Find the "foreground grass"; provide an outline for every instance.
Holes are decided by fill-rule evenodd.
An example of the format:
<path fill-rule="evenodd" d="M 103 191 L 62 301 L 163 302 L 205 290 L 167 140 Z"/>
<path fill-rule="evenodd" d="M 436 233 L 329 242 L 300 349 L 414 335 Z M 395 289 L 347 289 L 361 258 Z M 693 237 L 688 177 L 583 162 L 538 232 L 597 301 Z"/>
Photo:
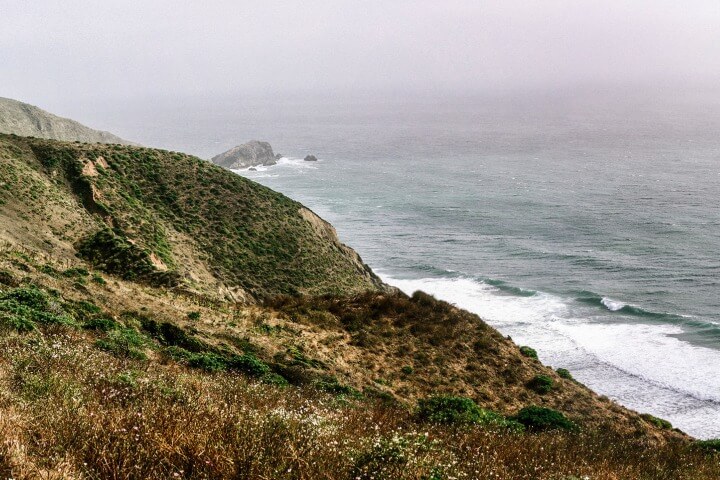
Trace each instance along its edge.
<path fill-rule="evenodd" d="M 0 478 L 160 478 L 413 479 L 490 478 L 521 479 L 563 479 L 588 477 L 594 479 L 720 479 L 720 457 L 697 450 L 686 444 L 646 445 L 642 439 L 628 440 L 601 433 L 518 433 L 474 427 L 460 427 L 420 422 L 412 412 L 399 406 L 324 394 L 312 389 L 270 386 L 236 373 L 211 373 L 185 368 L 171 361 L 122 358 L 94 346 L 93 335 L 60 324 L 30 333 L 5 332 L 0 340 Z"/>

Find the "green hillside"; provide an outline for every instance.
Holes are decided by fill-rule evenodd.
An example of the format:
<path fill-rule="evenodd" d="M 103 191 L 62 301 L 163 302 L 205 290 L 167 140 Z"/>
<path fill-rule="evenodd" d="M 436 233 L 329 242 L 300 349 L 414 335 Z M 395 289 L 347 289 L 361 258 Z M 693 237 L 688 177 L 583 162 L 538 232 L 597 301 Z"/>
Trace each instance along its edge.
<path fill-rule="evenodd" d="M 3 161 L 3 207 L 11 219 L 26 210 L 33 236 L 44 237 L 38 232 L 51 227 L 50 238 L 37 239 L 48 245 L 60 242 L 100 269 L 127 279 L 138 279 L 151 284 L 211 291 L 238 299 L 256 299 L 279 294 L 356 292 L 381 287 L 381 283 L 353 251 L 339 242 L 332 227 L 301 205 L 278 193 L 202 160 L 180 153 L 129 146 L 70 143 L 0 135 L 0 157 Z M 70 217 L 78 217 L 72 227 L 53 224 Z"/>

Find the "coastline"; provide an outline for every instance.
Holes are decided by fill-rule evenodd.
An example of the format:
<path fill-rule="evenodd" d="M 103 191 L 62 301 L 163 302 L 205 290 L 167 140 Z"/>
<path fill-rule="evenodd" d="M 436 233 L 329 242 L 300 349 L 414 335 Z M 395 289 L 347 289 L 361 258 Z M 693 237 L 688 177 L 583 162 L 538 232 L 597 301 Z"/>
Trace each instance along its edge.
<path fill-rule="evenodd" d="M 641 413 L 648 413 L 666 419 L 688 434 L 704 439 L 720 437 L 720 421 L 709 423 L 710 419 L 720 419 L 720 399 L 712 395 L 720 390 L 711 367 L 720 363 L 720 349 L 706 347 L 700 342 L 688 342 L 687 317 L 670 313 L 656 312 L 616 300 L 623 295 L 606 296 L 580 289 L 569 296 L 545 293 L 540 290 L 519 287 L 504 281 L 465 275 L 458 271 L 426 265 L 439 259 L 425 257 L 423 267 L 388 266 L 377 253 L 386 240 L 368 239 L 366 232 L 359 230 L 368 220 L 352 218 L 355 209 L 344 204 L 350 200 L 344 197 L 333 200 L 327 195 L 330 191 L 319 194 L 312 188 L 317 182 L 300 161 L 291 161 L 256 172 L 235 171 L 278 190 L 311 206 L 345 234 L 343 240 L 366 258 L 366 252 L 374 249 L 371 264 L 384 281 L 410 294 L 420 289 L 478 315 L 505 335 L 509 335 L 520 345 L 528 345 L 536 349 L 545 364 L 570 370 L 576 378 L 593 390 Z M 375 235 L 390 236 L 397 225 L 372 227 Z M 300 180 L 286 182 L 286 175 Z M 328 162 L 326 170 L 333 168 L 335 162 Z M 410 231 L 408 227 L 401 227 L 401 231 Z M 434 244 L 436 251 L 442 245 Z"/>
<path fill-rule="evenodd" d="M 710 424 L 706 420 L 720 417 L 720 400 L 704 394 L 714 388 L 705 370 L 689 370 L 686 364 L 675 361 L 677 356 L 699 360 L 696 352 L 701 348 L 678 339 L 679 327 L 642 324 L 594 322 L 589 319 L 569 318 L 568 307 L 560 298 L 538 292 L 522 295 L 510 295 L 489 284 L 482 284 L 466 278 L 422 278 L 411 280 L 394 278 L 380 268 L 379 274 L 383 280 L 410 295 L 416 290 L 424 291 L 478 315 L 502 333 L 511 337 L 519 345 L 528 345 L 537 350 L 542 362 L 555 368 L 567 368 L 574 377 L 596 392 L 640 413 L 648 413 L 665 419 L 688 434 L 700 439 L 717 438 L 720 434 L 720 424 Z M 680 385 L 672 381 L 679 377 L 687 381 Z M 692 390 L 698 385 L 702 385 L 704 390 Z M 720 355 L 716 350 L 707 349 L 712 354 Z M 665 377 L 656 377 L 659 372 L 666 373 Z"/>

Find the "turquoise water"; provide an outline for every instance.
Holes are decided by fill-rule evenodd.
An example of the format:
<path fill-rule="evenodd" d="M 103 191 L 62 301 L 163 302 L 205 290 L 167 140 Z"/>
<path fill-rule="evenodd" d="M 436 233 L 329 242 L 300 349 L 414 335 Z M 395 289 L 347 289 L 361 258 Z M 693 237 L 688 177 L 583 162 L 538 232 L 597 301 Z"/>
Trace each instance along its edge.
<path fill-rule="evenodd" d="M 663 97 L 624 93 L 616 94 L 526 96 L 512 99 L 374 100 L 310 100 L 302 102 L 190 101 L 180 105 L 127 106 L 112 119 L 114 131 L 145 144 L 194 153 L 206 158 L 250 139 L 269 140 L 286 158 L 277 166 L 239 173 L 301 201 L 337 226 L 341 239 L 353 247 L 387 281 L 409 292 L 420 288 L 473 311 L 519 343 L 534 346 L 546 364 L 567 368 L 583 383 L 631 408 L 663 417 L 690 434 L 707 438 L 720 436 L 720 293 L 720 96 L 710 94 Z M 321 160 L 315 164 L 299 160 L 310 152 Z"/>

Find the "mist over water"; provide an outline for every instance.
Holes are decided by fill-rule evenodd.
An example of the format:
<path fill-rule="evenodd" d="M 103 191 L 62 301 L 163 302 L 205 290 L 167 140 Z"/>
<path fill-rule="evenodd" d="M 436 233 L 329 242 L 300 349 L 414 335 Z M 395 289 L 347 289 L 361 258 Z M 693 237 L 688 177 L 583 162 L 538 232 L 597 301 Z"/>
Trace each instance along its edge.
<path fill-rule="evenodd" d="M 582 383 L 632 408 L 668 419 L 676 426 L 699 437 L 720 437 L 720 380 L 715 373 L 720 361 L 720 160 L 720 96 L 717 92 L 654 94 L 625 91 L 536 94 L 498 98 L 382 98 L 279 100 L 223 99 L 123 106 L 95 113 L 105 119 L 104 128 L 144 144 L 193 153 L 206 158 L 251 139 L 266 140 L 287 157 L 278 166 L 238 172 L 302 202 L 335 225 L 342 240 L 354 247 L 385 280 L 409 292 L 420 288 L 477 313 L 515 341 L 536 348 L 545 364 L 568 368 Z M 299 159 L 312 152 L 321 160 L 310 164 Z"/>

